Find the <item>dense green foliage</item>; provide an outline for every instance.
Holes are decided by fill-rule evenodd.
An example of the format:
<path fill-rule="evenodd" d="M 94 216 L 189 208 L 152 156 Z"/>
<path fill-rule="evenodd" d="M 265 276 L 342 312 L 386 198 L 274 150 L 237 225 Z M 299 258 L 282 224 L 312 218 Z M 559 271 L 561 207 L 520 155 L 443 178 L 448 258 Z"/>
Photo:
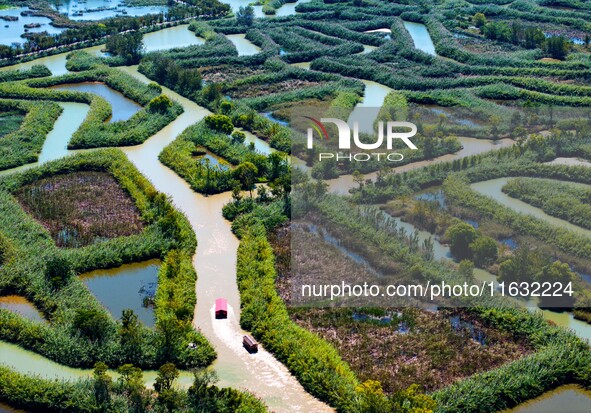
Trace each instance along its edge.
<path fill-rule="evenodd" d="M 227 116 L 221 115 L 212 115 L 201 122 L 188 128 L 160 154 L 160 160 L 189 182 L 194 190 L 208 194 L 217 193 L 234 189 L 237 185 L 250 190 L 256 181 L 275 180 L 278 176 L 279 164 L 285 164 L 285 158 L 281 159 L 269 158 L 223 132 L 218 132 L 208 127 L 208 119 L 210 124 L 216 119 L 222 119 L 221 127 L 227 128 L 226 133 L 233 127 Z M 203 158 L 199 148 L 204 148 L 228 161 L 237 168 L 233 169 L 225 165 L 212 165 L 209 159 Z M 247 164 L 254 166 L 252 181 L 246 182 L 241 174 Z"/>
<path fill-rule="evenodd" d="M 12 70 L 0 71 L 0 82 L 17 81 L 26 79 L 42 77 L 51 76 L 51 72 L 46 66 L 40 65 L 34 65 L 28 70 Z"/>
<path fill-rule="evenodd" d="M 133 32 L 122 34 L 117 34 L 108 38 L 105 44 L 105 50 L 113 55 L 122 58 L 126 65 L 137 64 L 142 56 L 143 50 L 142 33 L 135 31 L 137 32 Z"/>
<path fill-rule="evenodd" d="M 166 364 L 160 367 L 154 387 L 156 391 L 144 387 L 142 370 L 130 364 L 122 365 L 116 372 L 120 375 L 115 381 L 112 377 L 112 372 L 107 372 L 107 365 L 103 363 L 96 363 L 92 378 L 86 378 L 76 381 L 48 380 L 16 373 L 5 367 L 0 367 L 0 382 L 1 400 L 8 402 L 13 406 L 31 411 L 41 411 L 55 413 L 98 413 L 108 411 L 115 411 L 119 413 L 134 413 L 147 411 L 170 412 L 196 412 L 211 413 L 218 412 L 263 413 L 267 411 L 266 406 L 252 394 L 229 388 L 220 388 L 215 385 L 215 377 L 208 372 L 196 372 L 193 384 L 187 390 L 179 389 L 176 380 L 178 373 L 174 364 Z"/>
<path fill-rule="evenodd" d="M 238 252 L 237 278 L 242 300 L 241 326 L 252 333 L 270 351 L 292 371 L 309 392 L 332 405 L 340 411 L 352 411 L 349 407 L 356 387 L 358 383 L 354 375 L 332 347 L 313 334 L 295 325 L 290 319 L 284 304 L 276 293 L 274 284 L 276 275 L 272 250 L 266 238 L 265 230 L 259 226 L 251 228 L 243 228 L 241 242 Z"/>
<path fill-rule="evenodd" d="M 0 110 L 5 111 L 16 111 L 25 114 L 24 120 L 18 129 L 0 138 L 0 170 L 7 169 L 15 167 L 36 161 L 43 145 L 47 134 L 51 131 L 55 122 L 63 110 L 58 104 L 51 102 L 36 102 L 20 100 L 6 100 L 2 99 L 0 102 Z"/>

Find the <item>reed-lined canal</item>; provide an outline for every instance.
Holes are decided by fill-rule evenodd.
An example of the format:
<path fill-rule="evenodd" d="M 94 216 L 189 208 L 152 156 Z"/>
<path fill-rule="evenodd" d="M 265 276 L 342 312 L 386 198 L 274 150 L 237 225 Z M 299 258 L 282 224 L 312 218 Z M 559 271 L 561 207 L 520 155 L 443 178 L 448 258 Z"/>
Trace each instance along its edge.
<path fill-rule="evenodd" d="M 142 106 L 128 98 L 121 93 L 109 87 L 103 83 L 97 82 L 82 82 L 80 83 L 62 84 L 51 87 L 51 89 L 82 92 L 94 94 L 102 97 L 109 102 L 112 108 L 112 115 L 109 120 L 109 122 L 125 121 L 129 119 L 142 108 Z"/>

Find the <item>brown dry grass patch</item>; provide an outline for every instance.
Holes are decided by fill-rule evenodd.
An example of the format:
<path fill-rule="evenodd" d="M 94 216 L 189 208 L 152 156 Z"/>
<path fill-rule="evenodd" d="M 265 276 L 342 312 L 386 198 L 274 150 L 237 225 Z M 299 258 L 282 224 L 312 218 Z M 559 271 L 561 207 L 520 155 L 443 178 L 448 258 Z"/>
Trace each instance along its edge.
<path fill-rule="evenodd" d="M 110 174 L 103 172 L 77 172 L 49 177 L 23 187 L 16 192 L 15 196 L 26 211 L 48 229 L 56 243 L 60 247 L 79 247 L 122 236 L 128 236 L 141 232 L 144 226 L 139 212 L 130 197 Z"/>

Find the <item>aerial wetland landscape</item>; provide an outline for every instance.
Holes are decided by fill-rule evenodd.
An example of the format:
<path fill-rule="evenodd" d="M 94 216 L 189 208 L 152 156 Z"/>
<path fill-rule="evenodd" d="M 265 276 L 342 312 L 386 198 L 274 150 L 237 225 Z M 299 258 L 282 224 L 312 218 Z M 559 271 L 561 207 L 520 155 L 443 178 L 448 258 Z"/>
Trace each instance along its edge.
<path fill-rule="evenodd" d="M 0 412 L 169 412 L 510 413 L 591 413 L 591 2 L 584 0 L 149 0 L 0 0 Z M 393 285 L 430 289 L 431 294 L 334 295 L 335 287 L 366 284 L 388 293 Z M 444 285 L 464 291 L 451 297 L 432 292 Z M 347 141 L 341 127 L 348 124 L 354 139 Z M 322 293 L 306 288 L 313 284 L 326 287 Z M 404 127 L 413 129 L 411 138 L 402 138 Z"/>

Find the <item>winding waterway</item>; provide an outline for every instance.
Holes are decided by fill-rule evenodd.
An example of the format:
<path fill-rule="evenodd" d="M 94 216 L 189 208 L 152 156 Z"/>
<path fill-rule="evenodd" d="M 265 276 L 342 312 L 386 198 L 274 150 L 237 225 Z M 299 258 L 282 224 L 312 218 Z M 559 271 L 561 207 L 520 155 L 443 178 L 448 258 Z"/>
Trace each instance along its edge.
<path fill-rule="evenodd" d="M 509 139 L 504 139 L 497 141 L 467 137 L 457 137 L 462 145 L 462 149 L 456 153 L 443 155 L 434 159 L 412 163 L 397 167 L 391 168 L 395 173 L 399 173 L 409 171 L 436 163 L 451 161 L 473 155 L 478 154 L 505 147 L 511 146 L 514 142 Z M 345 195 L 349 193 L 349 189 L 356 187 L 358 185 L 354 181 L 352 175 L 343 175 L 338 178 L 325 181 L 328 183 L 330 191 L 334 193 Z M 375 180 L 377 173 L 366 174 L 364 178 Z"/>
<path fill-rule="evenodd" d="M 186 182 L 158 161 L 158 154 L 187 127 L 209 114 L 207 110 L 164 87 L 163 92 L 181 104 L 186 112 L 142 145 L 123 148 L 128 157 L 153 184 L 157 190 L 170 196 L 175 206 L 187 216 L 196 234 L 199 244 L 193 260 L 198 276 L 196 288 L 197 302 L 193 325 L 203 333 L 216 349 L 218 357 L 213 366 L 220 379 L 220 385 L 247 389 L 263 398 L 272 410 L 290 412 L 320 412 L 333 410 L 308 394 L 286 368 L 264 349 L 252 355 L 242 348 L 242 336 L 244 332 L 239 326 L 240 297 L 236 282 L 236 260 L 239 241 L 231 232 L 231 224 L 221 216 L 222 206 L 231 200 L 231 194 L 227 193 L 206 197 L 193 191 Z M 216 320 L 214 316 L 215 298 L 226 297 L 229 307 L 228 320 Z M 135 66 L 123 69 L 144 82 L 150 81 L 138 72 Z"/>

